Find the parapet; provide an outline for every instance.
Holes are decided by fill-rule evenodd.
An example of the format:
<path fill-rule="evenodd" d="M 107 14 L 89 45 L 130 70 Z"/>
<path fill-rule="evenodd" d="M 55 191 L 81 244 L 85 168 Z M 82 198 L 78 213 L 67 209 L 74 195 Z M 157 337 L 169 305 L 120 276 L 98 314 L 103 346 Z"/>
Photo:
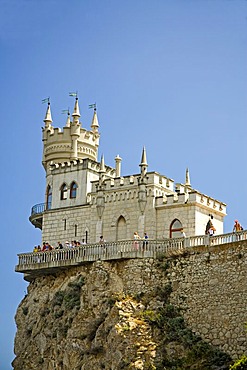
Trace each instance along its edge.
<path fill-rule="evenodd" d="M 226 204 L 206 195 L 201 193 L 196 190 L 192 189 L 190 189 L 190 191 L 182 193 L 177 193 L 169 194 L 164 197 L 158 197 L 156 200 L 156 206 L 158 207 L 162 207 L 171 206 L 176 204 L 179 205 L 183 205 L 187 204 L 189 205 L 196 204 L 200 204 L 200 206 L 204 207 L 209 210 L 211 209 L 213 213 L 214 212 L 218 212 L 221 214 L 226 215 Z"/>
<path fill-rule="evenodd" d="M 99 142 L 99 132 L 89 131 L 80 127 L 78 136 L 73 133 L 73 126 L 68 127 L 64 127 L 62 131 L 60 128 L 43 128 L 43 163 L 45 167 L 51 162 L 68 162 L 72 159 L 81 159 L 88 158 L 97 161 L 98 150 Z"/>

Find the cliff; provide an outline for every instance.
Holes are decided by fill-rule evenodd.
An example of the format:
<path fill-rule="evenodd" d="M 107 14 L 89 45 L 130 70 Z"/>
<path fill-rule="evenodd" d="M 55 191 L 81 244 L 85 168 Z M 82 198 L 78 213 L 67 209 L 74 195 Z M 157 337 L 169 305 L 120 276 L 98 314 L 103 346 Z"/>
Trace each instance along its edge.
<path fill-rule="evenodd" d="M 180 255 L 161 256 L 157 259 L 133 259 L 107 262 L 99 261 L 62 270 L 52 275 L 38 276 L 30 282 L 27 295 L 19 305 L 16 315 L 17 332 L 15 340 L 15 351 L 16 357 L 13 363 L 14 370 L 51 370 L 150 369 L 228 369 L 232 359 L 243 354 L 246 347 L 246 337 L 244 326 L 246 315 L 245 305 L 247 289 L 245 284 L 247 275 L 246 243 L 242 242 L 237 246 L 194 249 Z"/>

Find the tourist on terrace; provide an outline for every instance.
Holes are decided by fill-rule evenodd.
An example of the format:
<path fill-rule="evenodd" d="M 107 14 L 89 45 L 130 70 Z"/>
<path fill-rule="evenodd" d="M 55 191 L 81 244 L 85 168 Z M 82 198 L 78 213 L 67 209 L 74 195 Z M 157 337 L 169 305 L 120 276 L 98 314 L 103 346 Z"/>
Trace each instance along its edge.
<path fill-rule="evenodd" d="M 105 241 L 103 236 L 104 235 L 100 236 L 99 243 L 100 245 L 104 245 Z"/>
<path fill-rule="evenodd" d="M 135 249 L 138 250 L 139 248 L 139 244 L 138 240 L 140 240 L 141 239 L 137 232 L 134 232 L 134 237 L 133 235 L 134 241 L 134 243 L 133 244 Z"/>
<path fill-rule="evenodd" d="M 143 240 L 144 239 L 143 244 L 143 248 L 144 250 L 146 246 L 147 248 L 148 242 L 148 236 L 146 232 L 145 231 L 144 236 Z"/>

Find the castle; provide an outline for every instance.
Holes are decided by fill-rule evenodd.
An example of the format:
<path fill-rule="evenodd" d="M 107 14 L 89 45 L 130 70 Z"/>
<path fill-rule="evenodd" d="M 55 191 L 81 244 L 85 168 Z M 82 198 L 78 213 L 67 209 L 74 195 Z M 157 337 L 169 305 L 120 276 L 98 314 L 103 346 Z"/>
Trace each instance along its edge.
<path fill-rule="evenodd" d="M 142 150 L 139 173 L 126 176 L 121 175 L 121 159 L 118 154 L 115 158 L 115 168 L 105 165 L 104 156 L 98 162 L 98 151 L 100 135 L 97 114 L 95 106 L 90 130 L 85 129 L 81 123 L 78 97 L 76 96 L 72 117 L 68 114 L 66 123 L 62 130 L 53 126 L 50 101 L 48 104 L 44 121 L 43 134 L 43 166 L 46 172 L 46 186 L 44 203 L 34 206 L 31 213 L 30 220 L 34 226 L 42 229 L 42 240 L 55 245 L 59 241 L 84 239 L 86 243 L 97 243 L 102 234 L 107 241 L 131 240 L 135 231 L 142 237 L 146 231 L 150 239 L 159 239 L 181 237 L 183 230 L 187 236 L 203 235 L 208 221 L 212 218 L 217 234 L 223 234 L 223 221 L 226 214 L 226 208 L 225 204 L 192 188 L 188 168 L 186 172 L 184 184 L 176 183 L 171 179 L 157 172 L 148 172 L 148 165 L 145 146 Z"/>

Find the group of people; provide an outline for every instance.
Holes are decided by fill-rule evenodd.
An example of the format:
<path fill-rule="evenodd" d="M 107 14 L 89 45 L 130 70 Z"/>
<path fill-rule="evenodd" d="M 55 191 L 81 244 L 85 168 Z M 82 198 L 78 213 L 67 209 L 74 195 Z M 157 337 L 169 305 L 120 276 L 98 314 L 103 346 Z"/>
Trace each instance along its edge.
<path fill-rule="evenodd" d="M 82 239 L 82 242 L 74 240 L 70 242 L 68 241 L 67 241 L 63 244 L 59 241 L 58 241 L 56 246 L 55 247 L 51 245 L 51 244 L 47 242 L 43 242 L 42 248 L 40 245 L 35 246 L 33 250 L 33 252 L 42 252 L 55 250 L 59 249 L 70 248 L 78 247 L 82 245 L 85 245 L 86 243 L 84 239 Z"/>

